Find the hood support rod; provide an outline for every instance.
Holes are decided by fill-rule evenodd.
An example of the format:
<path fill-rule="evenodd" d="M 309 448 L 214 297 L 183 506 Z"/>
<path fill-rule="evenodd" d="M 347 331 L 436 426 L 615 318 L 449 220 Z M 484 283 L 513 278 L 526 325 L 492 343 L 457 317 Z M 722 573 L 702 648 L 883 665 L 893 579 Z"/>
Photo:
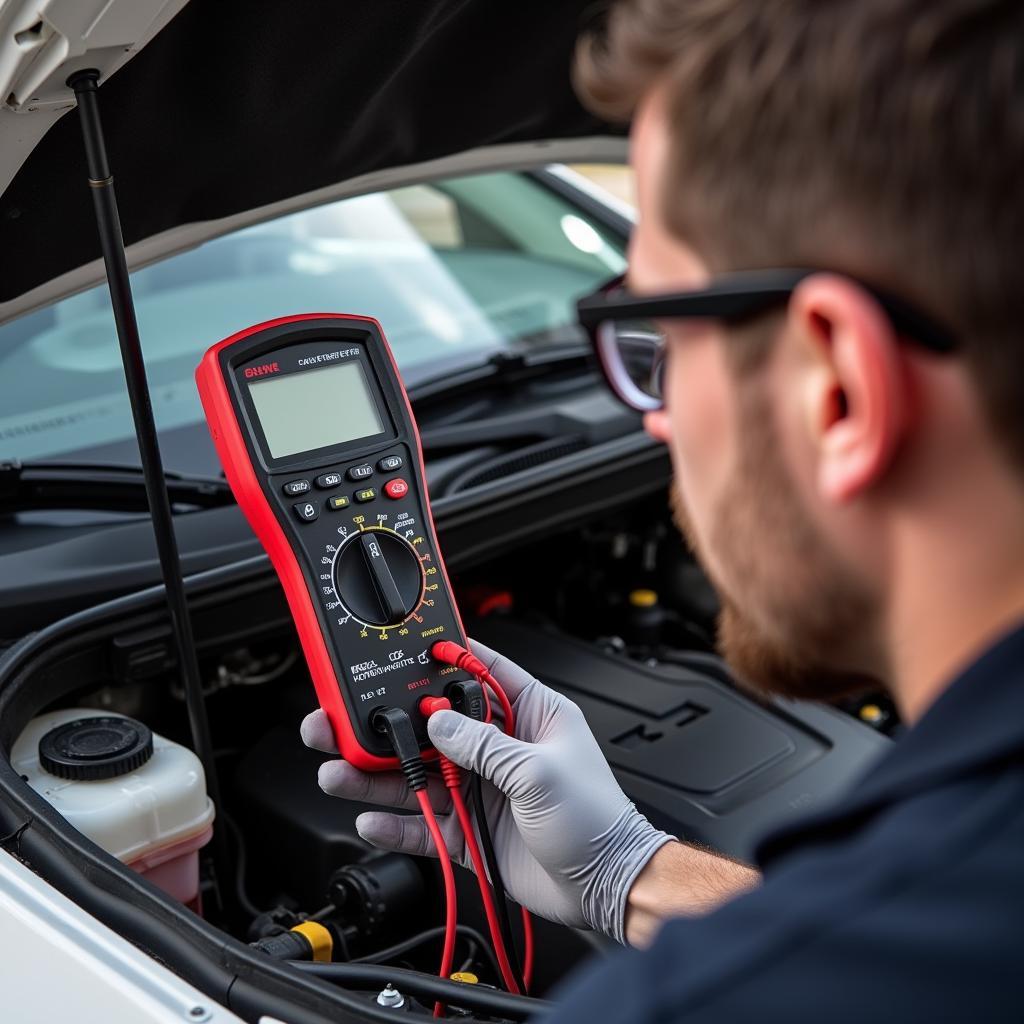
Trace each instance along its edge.
<path fill-rule="evenodd" d="M 218 813 L 223 812 L 205 702 L 183 582 L 179 554 L 141 346 L 112 175 L 107 158 L 98 102 L 99 71 L 92 69 L 75 72 L 66 82 L 75 93 L 83 136 L 91 192 L 125 377 L 138 443 L 148 505 L 151 514 L 184 693 L 193 747 L 203 766 L 208 793 Z M 230 879 L 226 827 L 214 829 L 214 858 L 221 887 Z"/>

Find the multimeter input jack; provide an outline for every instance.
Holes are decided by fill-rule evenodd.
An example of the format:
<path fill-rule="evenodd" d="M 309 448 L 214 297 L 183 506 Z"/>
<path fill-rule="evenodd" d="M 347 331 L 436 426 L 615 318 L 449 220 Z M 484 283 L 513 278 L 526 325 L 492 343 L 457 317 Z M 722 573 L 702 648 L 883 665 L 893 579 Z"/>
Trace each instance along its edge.
<path fill-rule="evenodd" d="M 381 735 L 385 735 L 387 730 L 385 720 L 382 714 L 389 709 L 385 706 L 377 706 L 370 711 L 369 718 L 369 722 L 372 730 Z"/>
<path fill-rule="evenodd" d="M 452 709 L 477 721 L 484 721 L 487 716 L 487 703 L 483 687 L 478 680 L 463 680 L 450 683 L 446 689 L 446 697 L 450 702 Z"/>
<path fill-rule="evenodd" d="M 386 735 L 399 761 L 399 765 L 405 775 L 411 790 L 415 792 L 426 789 L 426 772 L 420 751 L 419 743 L 408 713 L 396 706 L 378 709 L 371 713 L 370 722 L 373 729 Z"/>

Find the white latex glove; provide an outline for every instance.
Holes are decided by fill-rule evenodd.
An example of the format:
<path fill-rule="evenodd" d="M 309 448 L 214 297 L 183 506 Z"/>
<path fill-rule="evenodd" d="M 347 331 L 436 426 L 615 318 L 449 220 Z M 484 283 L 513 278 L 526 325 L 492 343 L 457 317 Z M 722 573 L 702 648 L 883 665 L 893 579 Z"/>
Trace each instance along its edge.
<path fill-rule="evenodd" d="M 624 943 L 625 899 L 634 880 L 658 848 L 673 838 L 653 827 L 621 790 L 579 708 L 572 701 L 542 684 L 517 665 L 474 641 L 471 649 L 504 688 L 515 711 L 516 737 L 506 736 L 496 725 L 477 722 L 453 711 L 438 712 L 429 719 L 428 732 L 434 746 L 456 764 L 482 775 L 489 824 L 508 896 L 534 913 L 572 927 L 590 927 Z M 320 766 L 319 785 L 330 795 L 412 810 L 418 805 L 400 772 L 365 773 L 337 759 Z M 436 855 L 422 816 L 370 811 L 359 815 L 355 824 L 361 837 L 379 848 L 417 855 Z M 428 790 L 453 860 L 471 868 L 470 859 L 443 783 L 432 776 Z M 325 713 L 318 710 L 305 718 L 300 730 L 305 745 L 327 752 L 337 752 Z"/>

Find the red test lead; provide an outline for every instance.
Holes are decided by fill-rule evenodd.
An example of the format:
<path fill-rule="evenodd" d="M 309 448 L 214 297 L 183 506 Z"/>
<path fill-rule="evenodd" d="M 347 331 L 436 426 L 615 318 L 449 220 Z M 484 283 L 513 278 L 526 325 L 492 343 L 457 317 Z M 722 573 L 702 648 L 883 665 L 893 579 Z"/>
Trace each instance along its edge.
<path fill-rule="evenodd" d="M 504 720 L 504 731 L 510 736 L 515 736 L 515 720 L 513 708 L 503 688 L 480 659 L 460 644 L 450 641 L 438 641 L 431 648 L 431 654 L 436 660 L 456 667 L 472 674 L 482 687 L 486 707 L 486 720 L 490 721 L 490 706 L 487 696 L 488 690 L 494 693 L 502 709 Z M 501 901 L 500 910 L 505 911 L 503 886 L 497 881 L 500 876 L 496 857 L 491 845 L 478 782 L 473 792 L 474 803 L 492 879 L 495 883 L 496 894 Z M 528 993 L 531 982 L 534 953 L 534 944 L 532 922 L 528 911 L 523 907 L 521 911 L 524 938 L 523 991 Z M 511 948 L 511 931 L 505 914 L 503 933 Z M 450 691 L 458 684 L 449 685 Z"/>
<path fill-rule="evenodd" d="M 477 880 L 494 951 L 506 986 L 511 993 L 520 994 L 520 988 L 509 960 L 484 862 L 476 837 L 472 821 L 461 792 L 462 772 L 461 768 L 442 755 L 440 761 L 442 776 L 447 787 L 463 834 Z M 451 702 L 447 698 L 425 697 L 419 703 L 420 712 L 427 718 L 437 711 L 452 710 Z M 504 894 L 497 894 L 498 899 Z"/>

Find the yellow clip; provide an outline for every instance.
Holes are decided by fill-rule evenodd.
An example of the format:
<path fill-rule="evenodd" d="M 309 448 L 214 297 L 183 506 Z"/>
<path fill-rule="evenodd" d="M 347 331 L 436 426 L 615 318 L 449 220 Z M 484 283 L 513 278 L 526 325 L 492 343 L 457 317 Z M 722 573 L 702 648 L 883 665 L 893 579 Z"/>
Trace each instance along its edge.
<path fill-rule="evenodd" d="M 314 962 L 328 963 L 332 961 L 333 941 L 330 931 L 323 925 L 318 922 L 307 920 L 293 927 L 291 931 L 299 933 L 309 942 L 312 952 L 312 958 Z"/>
<path fill-rule="evenodd" d="M 477 984 L 479 980 L 478 976 L 471 972 L 459 971 L 451 974 L 449 978 L 453 981 L 469 984 Z"/>

